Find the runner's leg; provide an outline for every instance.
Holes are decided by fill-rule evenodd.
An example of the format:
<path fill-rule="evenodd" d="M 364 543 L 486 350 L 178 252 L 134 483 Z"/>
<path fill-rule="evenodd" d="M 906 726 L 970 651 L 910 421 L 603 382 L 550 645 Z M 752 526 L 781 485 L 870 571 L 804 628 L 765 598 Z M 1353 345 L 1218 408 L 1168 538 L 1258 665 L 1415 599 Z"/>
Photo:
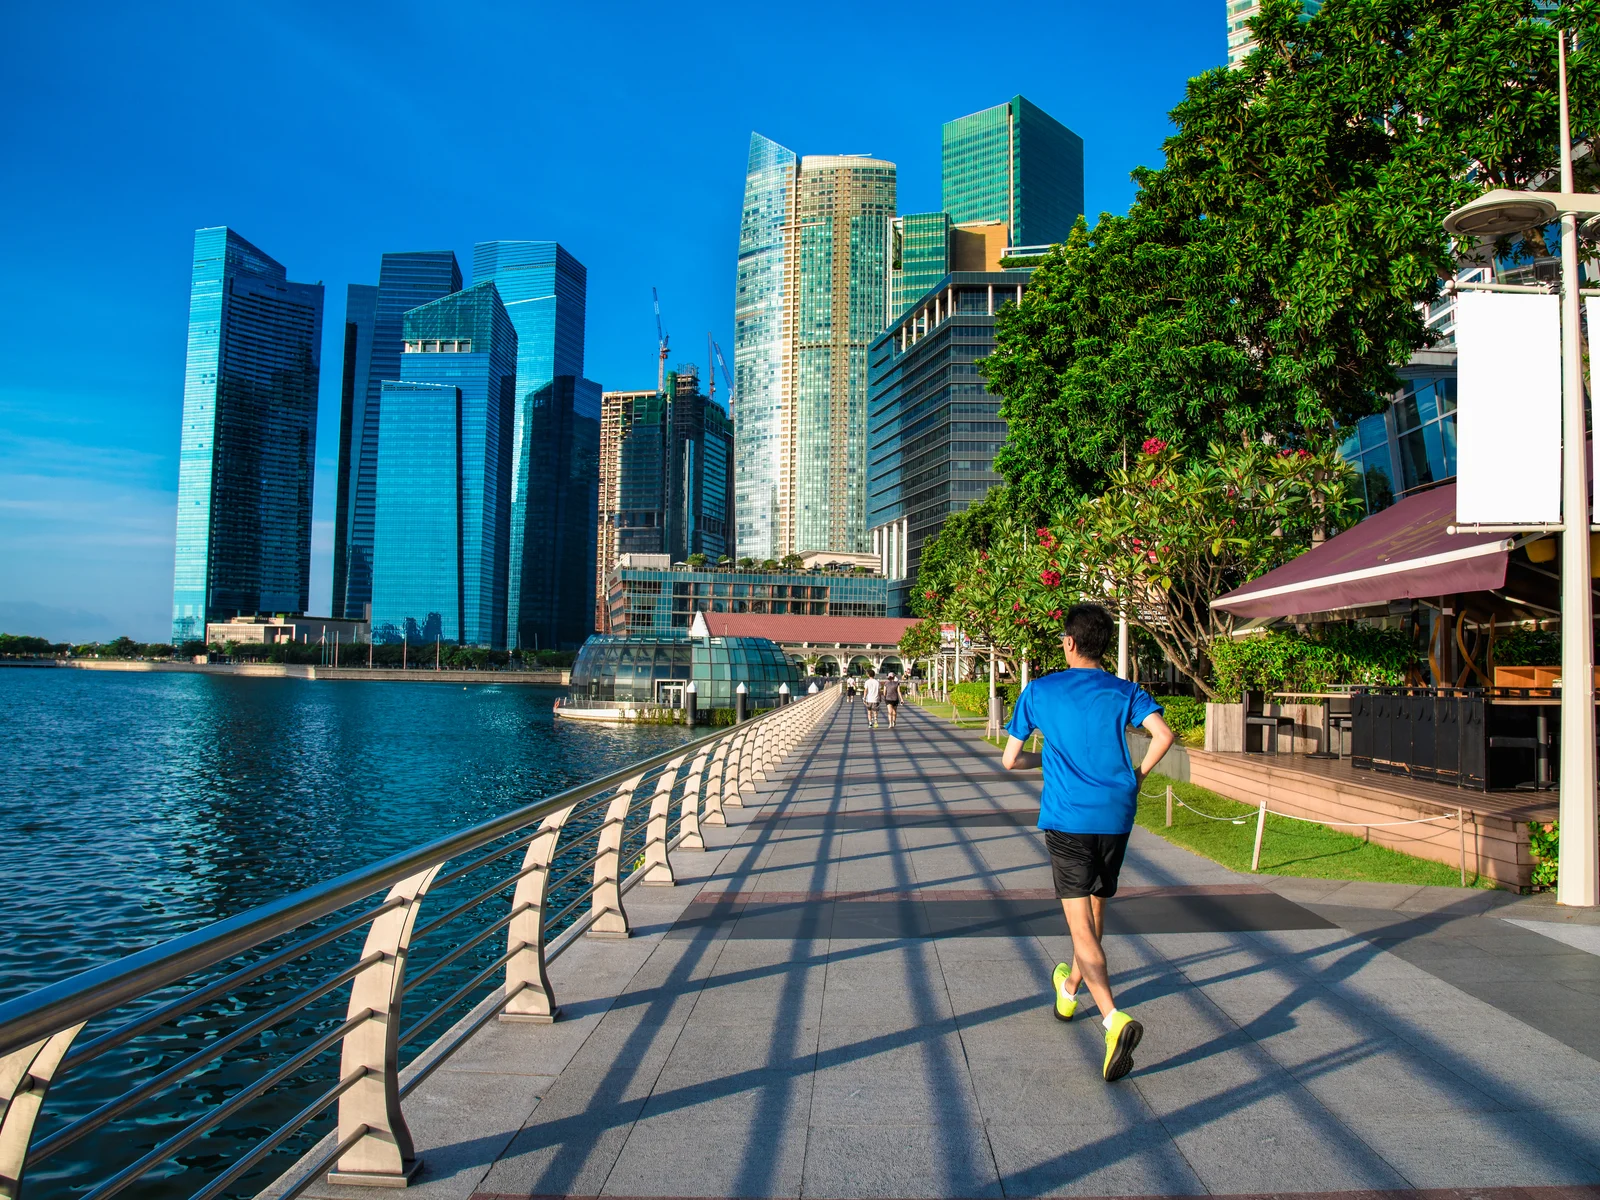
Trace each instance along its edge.
<path fill-rule="evenodd" d="M 1104 939 L 1104 920 L 1105 898 L 1098 896 L 1091 896 L 1091 914 L 1096 940 Z M 1074 958 L 1069 983 L 1074 995 L 1084 978 Z"/>
<path fill-rule="evenodd" d="M 1102 1015 L 1110 1015 L 1116 1007 L 1109 983 L 1107 968 L 1091 897 L 1076 897 L 1061 900 L 1073 946 L 1073 970 L 1081 974 Z"/>

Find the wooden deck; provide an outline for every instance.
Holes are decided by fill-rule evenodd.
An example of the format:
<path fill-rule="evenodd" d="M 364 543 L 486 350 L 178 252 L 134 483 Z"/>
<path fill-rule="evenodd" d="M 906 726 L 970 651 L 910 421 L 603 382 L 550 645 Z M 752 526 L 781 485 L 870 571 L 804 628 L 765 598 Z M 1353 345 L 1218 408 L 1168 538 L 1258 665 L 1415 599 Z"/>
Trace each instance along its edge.
<path fill-rule="evenodd" d="M 1298 755 L 1272 755 L 1192 749 L 1188 753 L 1192 782 L 1243 803 L 1258 804 L 1265 798 L 1271 810 L 1333 824 L 1372 820 L 1374 826 L 1351 826 L 1351 831 L 1381 845 L 1452 865 L 1464 862 L 1467 875 L 1479 874 L 1505 887 L 1524 888 L 1530 884 L 1533 862 L 1528 850 L 1527 821 L 1556 819 L 1558 802 L 1556 791 L 1479 792 L 1355 768 L 1349 760 L 1320 760 Z M 1454 819 L 1422 824 L 1381 827 L 1382 823 L 1459 813 L 1463 813 L 1460 831 Z"/>

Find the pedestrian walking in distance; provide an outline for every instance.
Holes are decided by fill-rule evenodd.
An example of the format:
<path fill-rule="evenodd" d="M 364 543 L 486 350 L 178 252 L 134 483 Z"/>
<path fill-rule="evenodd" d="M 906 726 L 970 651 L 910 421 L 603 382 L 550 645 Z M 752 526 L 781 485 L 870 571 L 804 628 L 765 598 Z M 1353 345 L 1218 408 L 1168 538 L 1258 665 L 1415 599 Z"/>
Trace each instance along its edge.
<path fill-rule="evenodd" d="M 1007 730 L 1009 738 L 1001 761 L 1008 770 L 1043 769 L 1040 824 L 1049 851 L 1056 895 L 1060 898 L 1073 944 L 1072 964 L 1057 964 L 1052 978 L 1055 1016 L 1067 1022 L 1076 1014 L 1079 982 L 1085 982 L 1101 1014 L 1106 1037 L 1102 1078 L 1111 1083 L 1132 1070 L 1133 1053 L 1144 1033 L 1142 1023 L 1116 1007 L 1102 944 L 1105 901 L 1114 895 L 1135 816 L 1139 787 L 1175 740 L 1159 706 L 1140 686 L 1107 673 L 1101 665 L 1114 628 L 1110 614 L 1100 606 L 1087 604 L 1071 607 L 1063 621 L 1062 642 L 1068 669 L 1036 679 L 1020 694 Z M 1125 732 L 1128 725 L 1144 727 L 1152 741 L 1137 769 L 1132 765 Z M 1043 738 L 1042 753 L 1024 751 L 1025 740 L 1036 730 Z"/>
<path fill-rule="evenodd" d="M 853 677 L 847 677 L 845 683 L 845 691 L 847 702 L 853 704 L 856 693 L 856 689 L 855 682 Z"/>
<path fill-rule="evenodd" d="M 863 699 L 869 726 L 875 729 L 878 724 L 878 717 L 881 695 L 881 684 L 875 674 L 868 674 L 864 683 Z"/>
<path fill-rule="evenodd" d="M 890 672 L 882 684 L 882 701 L 887 710 L 888 720 L 888 725 L 891 729 L 895 727 L 897 719 L 897 711 L 901 698 L 901 686 L 894 672 Z"/>

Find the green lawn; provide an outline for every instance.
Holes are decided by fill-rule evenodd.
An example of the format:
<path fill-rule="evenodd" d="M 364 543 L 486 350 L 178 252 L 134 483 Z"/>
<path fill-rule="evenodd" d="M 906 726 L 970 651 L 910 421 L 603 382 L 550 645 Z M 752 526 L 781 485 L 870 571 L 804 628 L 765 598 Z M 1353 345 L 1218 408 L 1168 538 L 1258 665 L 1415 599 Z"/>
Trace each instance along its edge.
<path fill-rule="evenodd" d="M 1460 886 L 1459 866 L 1423 859 L 1363 841 L 1360 836 L 1318 824 L 1267 815 L 1260 864 L 1262 873 L 1301 877 L 1353 880 L 1435 886 Z M 1137 824 L 1165 838 L 1233 869 L 1249 873 L 1258 810 L 1199 787 L 1153 773 L 1145 783 L 1138 803 Z M 1165 826 L 1165 786 L 1172 783 L 1176 797 L 1210 815 L 1232 817 L 1231 821 L 1208 820 L 1175 803 L 1173 827 Z M 1493 886 L 1468 875 L 1469 886 Z"/>

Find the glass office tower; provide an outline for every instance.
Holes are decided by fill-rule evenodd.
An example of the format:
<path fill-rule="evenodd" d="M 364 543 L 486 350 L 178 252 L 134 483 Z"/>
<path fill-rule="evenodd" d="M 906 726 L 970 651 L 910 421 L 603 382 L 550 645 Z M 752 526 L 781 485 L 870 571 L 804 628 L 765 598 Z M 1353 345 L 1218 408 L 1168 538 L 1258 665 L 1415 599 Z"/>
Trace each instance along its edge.
<path fill-rule="evenodd" d="M 381 257 L 378 285 L 351 285 L 348 291 L 340 434 L 340 478 L 336 511 L 332 616 L 363 620 L 371 598 L 382 382 L 399 378 L 404 314 L 413 308 L 462 290 L 462 273 L 453 251 L 388 252 Z"/>
<path fill-rule="evenodd" d="M 1083 139 L 1020 95 L 1002 104 L 943 124 L 943 207 L 954 223 L 1006 221 L 1010 246 L 1042 246 L 1064 241 L 1084 207 Z"/>
<path fill-rule="evenodd" d="M 180 454 L 172 637 L 174 644 L 205 638 L 206 622 L 262 613 L 304 613 L 308 609 L 313 472 L 324 287 L 289 281 L 285 268 L 226 226 L 195 231 Z"/>
<path fill-rule="evenodd" d="M 526 482 L 519 501 L 528 533 L 524 545 L 516 644 L 525 650 L 577 650 L 594 629 L 593 567 L 596 551 L 596 520 L 601 389 L 597 382 L 570 375 L 558 375 L 526 400 Z"/>
<path fill-rule="evenodd" d="M 479 243 L 474 248 L 473 283 L 494 282 L 519 337 L 512 460 L 508 626 L 512 646 L 527 648 L 580 644 L 590 631 L 594 597 L 588 582 L 592 577 L 588 565 L 575 577 L 551 578 L 553 557 L 567 554 L 568 532 L 593 546 L 594 532 L 548 525 L 552 512 L 576 514 L 581 506 L 593 524 L 596 482 L 565 475 L 572 464 L 598 461 L 599 386 L 583 378 L 587 275 L 585 266 L 555 241 L 498 240 Z M 569 489 L 557 497 L 536 474 L 540 461 L 552 466 Z M 541 445 L 540 438 L 569 438 L 556 445 Z M 556 403 L 558 411 L 541 412 L 547 402 Z M 570 613 L 585 613 L 574 626 Z"/>
<path fill-rule="evenodd" d="M 700 553 L 713 562 L 733 552 L 732 471 L 734 436 L 731 419 L 718 403 L 700 392 L 697 368 L 688 363 L 667 374 L 665 391 L 612 392 L 603 394 L 599 502 L 599 552 L 595 563 L 597 594 L 604 595 L 604 579 L 621 554 L 665 554 L 678 563 Z M 607 628 L 604 607 L 597 605 L 597 629 Z"/>
<path fill-rule="evenodd" d="M 427 643 L 436 640 L 503 649 L 507 643 L 505 598 L 508 568 L 511 437 L 518 339 L 493 283 L 483 283 L 405 313 L 399 380 L 382 380 L 372 615 L 375 641 Z"/>
<path fill-rule="evenodd" d="M 814 550 L 865 552 L 866 351 L 886 322 L 889 232 L 896 205 L 896 166 L 867 156 L 796 156 L 764 137 L 751 135 L 736 290 L 735 483 L 739 554 L 761 559 Z"/>
<path fill-rule="evenodd" d="M 888 616 L 910 616 L 910 596 L 924 545 L 951 513 L 963 511 L 1002 482 L 992 462 L 1007 432 L 999 413 L 1000 397 L 989 392 L 975 364 L 994 351 L 995 311 L 1020 300 L 1032 271 L 1026 268 L 991 272 L 952 272 L 902 315 L 871 347 L 868 474 L 868 517 L 873 545 L 888 583 Z"/>

